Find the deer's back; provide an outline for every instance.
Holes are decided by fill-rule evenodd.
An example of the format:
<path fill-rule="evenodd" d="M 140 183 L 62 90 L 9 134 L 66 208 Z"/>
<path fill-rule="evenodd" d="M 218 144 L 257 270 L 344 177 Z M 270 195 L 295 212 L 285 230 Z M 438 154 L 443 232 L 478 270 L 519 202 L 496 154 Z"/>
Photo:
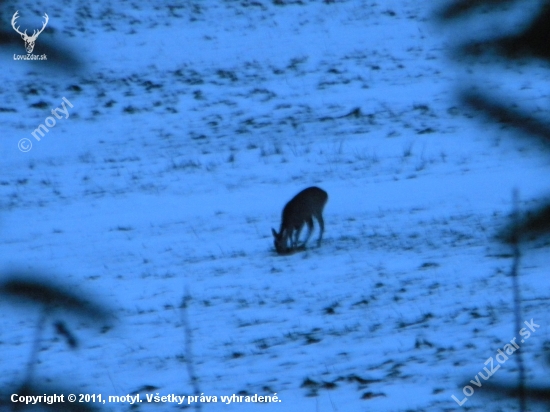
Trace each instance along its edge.
<path fill-rule="evenodd" d="M 322 214 L 323 209 L 328 199 L 328 194 L 323 190 L 317 187 L 310 187 L 303 190 L 287 203 L 283 210 L 282 223 L 284 227 L 294 226 L 298 226 L 313 216 Z"/>

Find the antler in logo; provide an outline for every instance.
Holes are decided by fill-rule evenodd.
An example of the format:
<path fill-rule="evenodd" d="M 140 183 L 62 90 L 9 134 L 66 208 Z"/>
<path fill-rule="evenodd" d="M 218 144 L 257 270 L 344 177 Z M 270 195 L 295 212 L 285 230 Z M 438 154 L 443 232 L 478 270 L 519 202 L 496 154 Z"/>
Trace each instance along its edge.
<path fill-rule="evenodd" d="M 49 20 L 49 18 L 47 14 L 44 15 L 45 20 L 42 27 L 39 31 L 33 30 L 33 35 L 29 37 L 26 33 L 26 29 L 24 33 L 20 32 L 18 27 L 15 26 L 18 15 L 18 11 L 16 11 L 13 16 L 11 21 L 13 29 L 18 33 L 25 42 L 25 47 L 28 54 L 32 53 L 37 38 L 45 28 Z"/>

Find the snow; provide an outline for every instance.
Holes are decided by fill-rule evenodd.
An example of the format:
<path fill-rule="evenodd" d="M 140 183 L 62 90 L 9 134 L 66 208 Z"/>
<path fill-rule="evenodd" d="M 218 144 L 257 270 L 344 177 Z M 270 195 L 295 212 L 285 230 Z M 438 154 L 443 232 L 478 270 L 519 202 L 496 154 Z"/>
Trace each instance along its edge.
<path fill-rule="evenodd" d="M 332 3 L 305 1 L 280 6 L 266 1 L 208 1 L 169 5 L 159 1 L 60 5 L 47 0 L 20 7 L 21 22 L 32 26 L 34 10 L 50 14 L 49 26 L 36 42 L 46 39 L 69 46 L 83 60 L 83 71 L 49 70 L 46 63 L 10 60 L 24 47 L 2 54 L 4 80 L 0 86 L 2 126 L 0 192 L 0 270 L 6 275 L 17 269 L 41 274 L 109 307 L 118 321 L 107 332 L 99 325 L 59 314 L 80 341 L 80 348 L 72 351 L 50 326 L 45 331 L 34 380 L 69 386 L 82 393 L 122 396 L 130 394 L 193 395 L 187 368 L 183 297 L 191 295 L 186 312 L 192 334 L 192 361 L 201 391 L 219 402 L 201 404 L 205 411 L 265 410 L 270 411 L 433 411 L 461 409 L 451 397 L 463 398 L 462 389 L 518 331 L 514 331 L 509 249 L 494 240 L 512 208 L 512 191 L 517 188 L 524 208 L 547 194 L 550 163 L 542 147 L 458 104 L 456 93 L 462 81 L 476 83 L 547 115 L 547 66 L 510 66 L 506 72 L 492 63 L 458 64 L 450 59 L 451 34 L 433 21 L 435 11 L 424 2 L 343 0 Z M 547 245 L 526 244 L 521 267 L 523 318 L 541 325 L 522 345 L 530 384 L 545 385 L 549 367 L 540 354 L 547 339 Z M 278 228 L 282 207 L 299 191 L 314 184 L 329 192 L 323 245 L 315 247 L 316 231 L 306 251 L 282 257 L 274 254 L 271 227 Z M 23 379 L 39 311 L 3 302 L 0 387 L 11 387 Z M 491 411 L 518 410 L 517 401 L 489 397 L 476 391 L 462 407 Z M 38 142 L 30 135 L 66 97 L 75 106 Z M 265 404 L 221 403 L 219 397 L 234 394 L 274 395 L 282 402 Z M 515 382 L 518 367 L 513 355 L 489 382 Z M 33 148 L 26 154 L 16 148 L 19 139 L 30 138 Z M 131 404 L 105 404 L 99 410 L 126 411 Z M 161 410 L 182 409 L 175 403 L 164 403 Z M 136 410 L 160 409 L 143 401 Z"/>

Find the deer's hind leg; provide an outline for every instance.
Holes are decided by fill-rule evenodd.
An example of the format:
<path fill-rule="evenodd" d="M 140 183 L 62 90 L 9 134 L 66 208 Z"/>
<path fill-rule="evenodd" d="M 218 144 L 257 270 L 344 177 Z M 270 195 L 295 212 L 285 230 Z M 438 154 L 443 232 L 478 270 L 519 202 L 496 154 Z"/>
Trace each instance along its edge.
<path fill-rule="evenodd" d="M 293 235 L 292 237 L 291 235 L 291 240 L 292 248 L 294 249 L 298 247 L 298 244 L 300 236 L 303 226 L 303 224 L 300 225 L 294 228 Z"/>
<path fill-rule="evenodd" d="M 312 217 L 309 217 L 309 219 L 307 219 L 305 223 L 307 224 L 308 230 L 306 237 L 303 243 L 302 242 L 302 247 L 305 247 L 313 231 L 313 226 L 314 226 Z"/>
<path fill-rule="evenodd" d="M 319 214 L 315 216 L 319 224 L 320 230 L 320 234 L 317 242 L 319 247 L 321 244 L 321 243 L 324 231 L 324 222 L 322 214 Z"/>

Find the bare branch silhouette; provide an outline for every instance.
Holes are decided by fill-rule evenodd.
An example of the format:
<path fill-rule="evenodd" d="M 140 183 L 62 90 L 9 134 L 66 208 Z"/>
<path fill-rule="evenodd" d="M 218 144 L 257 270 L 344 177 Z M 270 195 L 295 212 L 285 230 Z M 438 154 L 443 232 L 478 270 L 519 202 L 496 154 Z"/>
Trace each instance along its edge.
<path fill-rule="evenodd" d="M 486 95 L 469 92 L 463 92 L 460 97 L 463 102 L 474 109 L 483 113 L 493 120 L 499 122 L 504 123 L 516 128 L 520 131 L 524 132 L 528 137 L 536 137 L 541 139 L 546 143 L 550 143 L 550 123 L 535 118 L 523 110 L 519 109 L 514 110 L 506 107 L 495 98 L 491 98 Z"/>
<path fill-rule="evenodd" d="M 100 322 L 107 321 L 112 317 L 112 313 L 101 304 L 93 302 L 89 299 L 70 291 L 65 287 L 51 280 L 45 281 L 43 277 L 39 277 L 23 273 L 11 273 L 6 276 L 7 279 L 0 283 L 0 294 L 5 296 L 15 302 L 20 304 L 29 305 L 41 305 L 49 311 L 60 308 L 67 314 L 76 315 Z"/>
<path fill-rule="evenodd" d="M 50 280 L 46 281 L 41 277 L 27 273 L 12 273 L 7 276 L 7 279 L 0 283 L 0 294 L 17 304 L 30 305 L 37 305 L 40 310 L 30 354 L 26 368 L 24 386 L 33 384 L 35 366 L 37 365 L 43 331 L 48 320 L 55 311 L 98 322 L 105 322 L 111 320 L 112 312 L 106 309 L 104 305 L 80 297 L 78 293 L 70 291 L 65 287 Z M 57 321 L 55 325 L 57 332 L 62 334 L 71 346 L 76 346 L 76 339 L 68 330 L 64 323 Z"/>
<path fill-rule="evenodd" d="M 451 2 L 445 6 L 438 12 L 438 16 L 442 19 L 454 19 L 458 18 L 463 17 L 467 14 L 477 11 L 481 7 L 493 6 L 493 7 L 508 3 L 511 3 L 517 0 L 456 0 L 458 1 Z"/>

